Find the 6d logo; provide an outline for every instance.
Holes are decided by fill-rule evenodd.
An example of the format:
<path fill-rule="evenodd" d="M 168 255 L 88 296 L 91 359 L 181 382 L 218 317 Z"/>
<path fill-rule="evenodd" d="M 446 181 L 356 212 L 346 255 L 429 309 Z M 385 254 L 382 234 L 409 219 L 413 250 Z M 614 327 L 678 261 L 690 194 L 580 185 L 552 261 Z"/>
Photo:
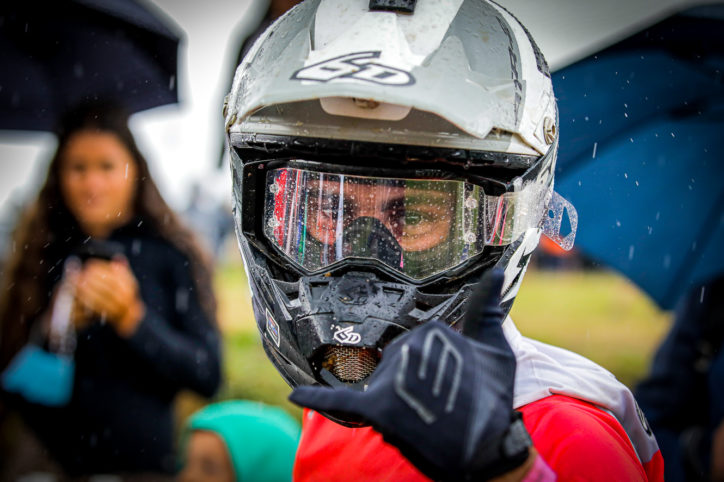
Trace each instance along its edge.
<path fill-rule="evenodd" d="M 384 65 L 375 61 L 380 57 L 380 51 L 368 51 L 348 54 L 323 61 L 303 68 L 297 71 L 292 75 L 291 80 L 305 80 L 321 82 L 327 82 L 337 79 L 347 78 L 384 85 L 399 86 L 408 86 L 414 84 L 415 80 L 410 73 L 394 67 Z"/>

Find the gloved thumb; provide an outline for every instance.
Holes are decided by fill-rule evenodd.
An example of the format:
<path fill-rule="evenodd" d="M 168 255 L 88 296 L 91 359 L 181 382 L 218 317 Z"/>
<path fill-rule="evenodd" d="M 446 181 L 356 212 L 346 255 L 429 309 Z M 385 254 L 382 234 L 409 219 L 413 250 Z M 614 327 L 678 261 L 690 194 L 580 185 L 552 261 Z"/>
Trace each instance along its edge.
<path fill-rule="evenodd" d="M 500 306 L 501 293 L 504 277 L 503 270 L 497 269 L 486 272 L 471 294 L 468 308 L 466 312 L 462 331 L 464 335 L 482 343 L 489 343 L 502 335 L 501 327 L 504 320 L 504 314 Z"/>
<path fill-rule="evenodd" d="M 351 414 L 355 415 L 355 418 L 364 417 L 364 393 L 346 388 L 332 388 L 316 386 L 301 386 L 295 388 L 289 397 L 290 401 L 298 405 L 318 411 Z"/>

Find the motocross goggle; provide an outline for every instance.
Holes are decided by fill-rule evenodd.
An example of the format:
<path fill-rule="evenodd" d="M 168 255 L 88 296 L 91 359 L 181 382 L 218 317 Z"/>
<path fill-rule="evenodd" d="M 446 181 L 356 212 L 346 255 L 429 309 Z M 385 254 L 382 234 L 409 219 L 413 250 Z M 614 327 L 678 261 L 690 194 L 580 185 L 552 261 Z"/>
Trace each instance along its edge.
<path fill-rule="evenodd" d="M 269 162 L 257 182 L 264 198 L 256 203 L 254 216 L 262 215 L 261 229 L 267 242 L 286 259 L 309 274 L 323 271 L 348 260 L 362 260 L 379 263 L 410 280 L 423 281 L 466 263 L 483 252 L 486 246 L 507 246 L 530 229 L 540 229 L 565 249 L 572 248 L 577 220 L 574 206 L 553 191 L 550 184 L 519 179 L 510 192 L 490 194 L 485 182 L 463 178 L 457 179 L 416 170 L 413 177 L 374 176 L 344 173 L 326 168 L 323 164 L 299 160 L 290 160 L 275 167 Z M 565 211 L 571 228 L 568 233 L 560 234 Z"/>

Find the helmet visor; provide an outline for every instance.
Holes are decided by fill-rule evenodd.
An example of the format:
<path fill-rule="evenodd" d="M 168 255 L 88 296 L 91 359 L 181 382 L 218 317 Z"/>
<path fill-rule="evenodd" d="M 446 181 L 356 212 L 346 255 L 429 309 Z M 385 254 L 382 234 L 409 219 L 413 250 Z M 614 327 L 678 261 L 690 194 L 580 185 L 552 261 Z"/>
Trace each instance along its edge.
<path fill-rule="evenodd" d="M 373 259 L 412 279 L 421 280 L 450 269 L 481 253 L 485 245 L 506 245 L 516 239 L 528 228 L 540 226 L 542 222 L 544 193 L 534 184 L 500 196 L 487 196 L 482 187 L 462 180 L 383 178 L 328 173 L 286 167 L 269 171 L 266 176 L 266 195 L 264 211 L 264 235 L 293 262 L 309 271 L 318 271 L 346 258 Z"/>

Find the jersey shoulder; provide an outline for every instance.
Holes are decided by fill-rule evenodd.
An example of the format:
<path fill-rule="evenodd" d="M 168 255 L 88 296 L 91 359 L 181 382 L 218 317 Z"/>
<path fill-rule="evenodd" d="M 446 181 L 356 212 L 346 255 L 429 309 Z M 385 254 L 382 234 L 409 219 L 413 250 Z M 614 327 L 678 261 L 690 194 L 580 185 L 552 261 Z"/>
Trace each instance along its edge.
<path fill-rule="evenodd" d="M 648 477 L 623 427 L 612 415 L 589 403 L 562 395 L 552 395 L 519 408 L 536 449 L 561 480 L 611 481 L 609 480 L 647 481 Z"/>

